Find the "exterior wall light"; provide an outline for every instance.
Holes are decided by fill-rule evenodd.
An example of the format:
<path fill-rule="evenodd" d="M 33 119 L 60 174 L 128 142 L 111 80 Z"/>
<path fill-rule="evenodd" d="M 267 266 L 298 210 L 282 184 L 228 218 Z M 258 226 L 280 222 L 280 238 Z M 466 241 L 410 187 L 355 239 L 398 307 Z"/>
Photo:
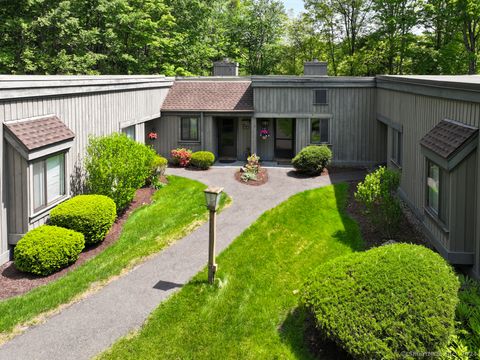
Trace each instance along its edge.
<path fill-rule="evenodd" d="M 210 284 L 213 284 L 215 279 L 215 274 L 217 270 L 217 266 L 215 262 L 215 253 L 216 231 L 216 212 L 218 209 L 221 197 L 221 193 L 223 192 L 223 188 L 219 187 L 210 187 L 205 190 L 204 189 L 207 209 L 210 211 L 209 230 L 209 243 L 208 266 L 208 280 Z"/>

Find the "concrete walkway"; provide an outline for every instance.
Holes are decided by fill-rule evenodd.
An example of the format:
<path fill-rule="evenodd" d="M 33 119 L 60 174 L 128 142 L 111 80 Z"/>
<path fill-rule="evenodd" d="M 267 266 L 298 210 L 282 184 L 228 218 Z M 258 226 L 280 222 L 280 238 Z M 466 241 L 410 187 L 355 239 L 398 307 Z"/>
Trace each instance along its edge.
<path fill-rule="evenodd" d="M 89 359 L 109 347 L 119 338 L 140 327 L 151 312 L 163 301 L 176 291 L 206 265 L 207 255 L 208 228 L 205 224 L 118 280 L 114 281 L 98 292 L 67 308 L 44 323 L 29 329 L 0 348 L 0 359 L 30 360 L 81 359 Z M 276 206 L 297 192 L 328 185 L 334 182 L 362 179 L 363 172 L 340 173 L 331 177 L 326 176 L 306 179 L 300 179 L 290 176 L 290 168 L 269 168 L 269 182 L 258 188 L 241 184 L 234 179 L 234 173 L 239 168 L 229 167 L 216 167 L 204 172 L 170 168 L 168 173 L 198 180 L 208 185 L 224 186 L 225 190 L 233 199 L 233 204 L 218 216 L 218 253 L 224 249 L 265 211 Z"/>

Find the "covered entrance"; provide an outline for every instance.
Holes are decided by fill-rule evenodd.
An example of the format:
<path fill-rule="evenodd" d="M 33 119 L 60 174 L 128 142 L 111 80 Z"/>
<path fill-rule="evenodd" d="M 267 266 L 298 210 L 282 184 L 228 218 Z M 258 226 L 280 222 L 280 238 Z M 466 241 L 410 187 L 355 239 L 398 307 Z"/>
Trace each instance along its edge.
<path fill-rule="evenodd" d="M 280 118 L 274 120 L 274 150 L 275 158 L 279 160 L 286 159 L 291 159 L 294 157 L 295 141 L 295 119 L 287 118 Z"/>
<path fill-rule="evenodd" d="M 236 127 L 237 120 L 233 118 L 217 118 L 218 130 L 218 155 L 220 160 L 232 160 L 236 159 L 237 155 L 236 145 L 237 133 L 237 125 Z"/>

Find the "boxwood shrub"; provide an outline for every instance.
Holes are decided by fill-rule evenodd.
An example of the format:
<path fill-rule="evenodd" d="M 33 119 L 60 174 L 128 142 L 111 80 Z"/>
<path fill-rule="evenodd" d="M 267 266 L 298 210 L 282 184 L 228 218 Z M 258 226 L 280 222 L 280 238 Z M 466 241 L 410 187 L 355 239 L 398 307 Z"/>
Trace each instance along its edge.
<path fill-rule="evenodd" d="M 94 244 L 103 241 L 105 237 L 115 220 L 116 216 L 116 206 L 113 200 L 106 196 L 100 195 L 79 195 L 60 204 L 53 209 L 50 214 L 50 223 L 55 226 L 59 226 L 80 232 L 84 235 L 86 245 Z"/>
<path fill-rule="evenodd" d="M 454 319 L 459 283 L 451 267 L 437 254 L 423 246 L 404 244 L 395 244 L 378 247 L 368 251 L 336 258 L 320 266 L 311 276 L 304 287 L 302 296 L 303 302 L 314 315 L 320 333 L 336 343 L 356 359 L 389 359 L 412 358 L 409 353 L 417 352 L 422 353 L 439 351 L 445 347 L 454 329 Z"/>
<path fill-rule="evenodd" d="M 105 195 L 113 199 L 119 212 L 125 209 L 133 199 L 136 191 L 144 185 L 151 175 L 153 160 L 156 154 L 153 149 L 128 138 L 126 135 L 115 133 L 114 134 L 102 137 L 90 137 L 87 149 L 87 155 L 85 159 L 85 169 L 87 173 L 86 185 L 89 193 Z"/>
<path fill-rule="evenodd" d="M 190 160 L 190 164 L 198 168 L 203 169 L 205 170 L 209 168 L 213 165 L 215 161 L 215 157 L 213 153 L 206 151 L 199 151 L 193 153 Z"/>
<path fill-rule="evenodd" d="M 84 237 L 81 233 L 60 227 L 43 225 L 30 231 L 19 241 L 14 250 L 14 262 L 16 267 L 22 271 L 45 276 L 57 271 L 75 262 L 78 258 L 85 245 Z"/>
<path fill-rule="evenodd" d="M 330 162 L 332 158 L 332 151 L 328 147 L 324 145 L 318 146 L 312 145 L 304 148 L 292 159 L 292 164 L 297 171 L 308 174 L 313 175 L 320 174 L 324 169 Z"/>

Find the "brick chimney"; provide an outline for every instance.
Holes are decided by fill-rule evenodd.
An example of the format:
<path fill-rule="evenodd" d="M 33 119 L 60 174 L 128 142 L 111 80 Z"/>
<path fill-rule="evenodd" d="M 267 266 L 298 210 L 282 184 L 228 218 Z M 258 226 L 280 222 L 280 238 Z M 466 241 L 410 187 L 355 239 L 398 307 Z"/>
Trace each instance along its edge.
<path fill-rule="evenodd" d="M 223 60 L 214 62 L 213 65 L 213 76 L 238 76 L 238 74 L 239 64 L 235 62 L 231 62 L 228 58 Z"/>
<path fill-rule="evenodd" d="M 311 76 L 328 76 L 327 67 L 328 63 L 314 59 L 313 61 L 304 63 L 304 75 Z"/>

